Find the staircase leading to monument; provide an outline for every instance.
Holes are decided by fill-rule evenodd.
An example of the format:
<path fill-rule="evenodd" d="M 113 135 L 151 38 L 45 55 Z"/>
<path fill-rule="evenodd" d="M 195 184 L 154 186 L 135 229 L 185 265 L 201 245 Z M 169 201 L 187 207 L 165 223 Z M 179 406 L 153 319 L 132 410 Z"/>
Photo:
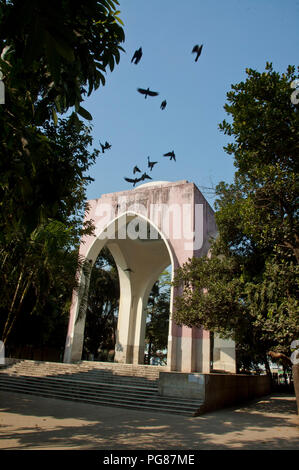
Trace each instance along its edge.
<path fill-rule="evenodd" d="M 154 411 L 191 416 L 195 416 L 202 403 L 197 400 L 160 396 L 158 390 L 159 372 L 168 369 L 164 367 L 82 361 L 75 364 L 70 364 L 24 360 L 15 359 L 0 369 L 0 390 L 31 394 L 45 397 L 69 400 L 105 406 L 114 406 L 147 411 Z"/>

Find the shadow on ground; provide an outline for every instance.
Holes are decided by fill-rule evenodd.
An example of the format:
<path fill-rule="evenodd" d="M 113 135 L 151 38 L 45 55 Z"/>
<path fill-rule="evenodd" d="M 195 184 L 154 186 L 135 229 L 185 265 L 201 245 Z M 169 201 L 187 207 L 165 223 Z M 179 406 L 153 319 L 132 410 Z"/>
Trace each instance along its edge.
<path fill-rule="evenodd" d="M 144 412 L 92 405 L 5 392 L 0 392 L 0 449 L 112 449 L 116 450 L 143 449 L 161 450 L 166 449 L 195 449 L 199 450 L 232 449 L 269 449 L 274 450 L 289 449 L 299 449 L 299 430 L 295 398 L 290 395 L 275 394 L 238 407 L 215 411 L 195 418 L 183 417 L 166 414 Z"/>

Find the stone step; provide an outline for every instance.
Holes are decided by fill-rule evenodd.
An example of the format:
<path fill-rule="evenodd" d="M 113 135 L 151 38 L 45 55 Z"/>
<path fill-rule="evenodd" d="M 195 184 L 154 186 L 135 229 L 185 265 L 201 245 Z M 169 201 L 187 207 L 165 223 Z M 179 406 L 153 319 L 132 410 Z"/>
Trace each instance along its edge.
<path fill-rule="evenodd" d="M 193 400 L 187 400 L 171 397 L 160 397 L 155 389 L 141 387 L 85 382 L 79 382 L 67 379 L 45 377 L 41 378 L 24 376 L 14 376 L 7 374 L 2 371 L 0 375 L 0 389 L 3 390 L 61 399 L 91 403 L 104 406 L 115 406 L 148 411 L 155 411 L 192 416 L 196 415 L 198 410 L 201 406 L 201 402 Z"/>
<path fill-rule="evenodd" d="M 150 378 L 137 376 L 133 376 L 113 374 L 110 372 L 101 372 L 85 371 L 77 370 L 65 372 L 61 371 L 52 371 L 50 370 L 40 371 L 32 369 L 12 369 L 7 372 L 11 374 L 16 374 L 34 376 L 60 376 L 62 377 L 67 376 L 84 380 L 97 380 L 98 377 L 103 380 L 120 381 L 135 381 L 139 383 L 148 383 L 156 383 L 158 380 L 158 378 Z"/>
<path fill-rule="evenodd" d="M 47 370 L 42 371 L 31 369 L 24 369 L 7 369 L 6 372 L 11 375 L 18 375 L 44 377 L 68 377 L 74 380 L 93 381 L 103 381 L 115 383 L 119 382 L 122 383 L 136 383 L 136 385 L 148 384 L 152 386 L 157 386 L 158 379 L 150 379 L 143 377 L 127 376 L 115 375 L 108 371 L 76 371 L 76 370 L 65 373 L 59 371 L 55 371 Z"/>
<path fill-rule="evenodd" d="M 140 397 L 140 398 L 155 397 L 161 398 L 155 388 L 140 387 L 125 385 L 101 383 L 83 382 L 79 382 L 67 379 L 53 378 L 43 378 L 20 376 L 13 376 L 4 374 L 0 374 L 0 383 L 6 383 L 6 382 L 19 384 L 41 386 L 54 386 L 58 388 L 66 388 L 94 393 L 98 394 L 102 396 L 102 393 L 108 391 L 112 394 L 121 394 Z M 171 402 L 173 401 L 177 402 L 186 403 L 187 400 L 182 398 L 167 397 L 167 400 Z M 197 404 L 196 400 L 188 399 L 188 403 Z"/>
<path fill-rule="evenodd" d="M 12 371 L 20 372 L 25 370 L 31 373 L 37 370 L 38 374 L 70 373 L 82 371 L 96 372 L 100 372 L 101 371 L 106 372 L 108 371 L 114 375 L 127 376 L 144 377 L 148 379 L 158 379 L 160 370 L 166 370 L 166 368 L 152 366 L 134 365 L 128 364 L 106 363 L 83 361 L 76 364 L 70 364 L 46 362 L 23 360 L 15 360 L 6 366 Z"/>
<path fill-rule="evenodd" d="M 157 389 L 155 388 L 143 387 L 130 385 L 112 384 L 96 382 L 82 382 L 66 379 L 47 377 L 34 377 L 0 374 L 0 383 L 7 383 L 29 385 L 35 385 L 39 387 L 50 386 L 54 386 L 58 388 L 65 388 L 89 392 L 93 392 L 101 394 L 104 392 L 108 391 L 113 394 L 113 393 L 144 396 L 153 395 L 157 395 Z"/>

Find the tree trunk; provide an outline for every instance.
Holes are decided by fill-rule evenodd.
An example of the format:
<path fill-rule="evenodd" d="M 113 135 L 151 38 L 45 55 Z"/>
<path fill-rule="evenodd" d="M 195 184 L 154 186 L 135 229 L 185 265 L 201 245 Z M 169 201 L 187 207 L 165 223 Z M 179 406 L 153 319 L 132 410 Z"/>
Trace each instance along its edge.
<path fill-rule="evenodd" d="M 24 299 L 28 291 L 31 284 L 31 280 L 33 275 L 32 272 L 29 276 L 23 289 L 17 306 L 14 311 L 18 290 L 19 290 L 21 282 L 23 276 L 23 272 L 21 272 L 19 279 L 17 288 L 13 299 L 6 323 L 4 328 L 3 337 L 3 341 L 5 345 L 6 343 L 8 338 L 16 321 L 17 317 L 18 317 L 22 307 Z M 9 325 L 9 321 L 12 316 L 10 323 Z"/>
<path fill-rule="evenodd" d="M 3 340 L 4 344 L 6 344 L 7 338 L 11 329 L 11 326 L 14 322 L 15 318 L 15 314 L 13 315 L 14 308 L 18 294 L 18 292 L 20 288 L 24 272 L 22 267 L 20 272 L 17 284 L 12 301 L 10 307 L 3 331 Z M 11 319 L 12 316 L 12 321 Z"/>

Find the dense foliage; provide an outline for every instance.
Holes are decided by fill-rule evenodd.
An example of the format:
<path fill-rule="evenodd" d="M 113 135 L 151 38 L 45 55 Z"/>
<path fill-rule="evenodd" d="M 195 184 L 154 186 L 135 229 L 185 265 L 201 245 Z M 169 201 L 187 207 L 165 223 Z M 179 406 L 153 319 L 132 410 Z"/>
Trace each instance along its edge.
<path fill-rule="evenodd" d="M 175 321 L 188 325 L 201 325 L 226 337 L 232 337 L 237 343 L 241 365 L 263 362 L 267 363 L 267 353 L 270 349 L 280 351 L 290 355 L 290 342 L 299 337 L 298 272 L 298 213 L 299 121 L 298 106 L 291 101 L 291 84 L 297 77 L 294 67 L 289 67 L 284 75 L 273 71 L 272 64 L 267 64 L 263 74 L 247 68 L 247 80 L 233 86 L 227 96 L 228 102 L 224 108 L 232 118 L 232 122 L 223 121 L 219 128 L 227 135 L 233 137 L 234 141 L 225 147 L 226 152 L 234 157 L 234 163 L 237 169 L 233 184 L 229 185 L 222 182 L 217 186 L 216 219 L 219 233 L 217 239 L 212 243 L 209 256 L 201 259 L 192 259 L 176 272 L 175 285 L 183 285 L 183 293 L 176 303 Z"/>
<path fill-rule="evenodd" d="M 82 218 L 85 206 L 85 191 L 90 178 L 84 174 L 97 157 L 97 150 L 91 152 L 87 150 L 92 141 L 89 128 L 72 116 L 68 119 L 59 121 L 57 126 L 46 122 L 42 131 L 40 131 L 43 153 L 35 152 L 30 159 L 22 161 L 22 174 L 13 174 L 10 179 L 11 191 L 8 185 L 3 192 L 1 209 L 2 229 L 0 240 L 1 284 L 1 292 L 0 323 L 3 341 L 7 341 L 18 317 L 25 313 L 42 315 L 52 309 L 54 315 L 65 313 L 68 307 L 72 289 L 77 287 L 76 271 L 79 263 L 85 260 L 78 260 L 77 244 L 82 233 L 91 231 L 92 227 L 89 222 L 82 226 Z"/>
<path fill-rule="evenodd" d="M 28 314 L 43 315 L 52 312 L 54 317 L 66 310 L 72 290 L 77 284 L 78 255 L 76 249 L 80 236 L 91 230 L 90 224 L 82 224 L 82 217 L 86 200 L 87 172 L 99 152 L 92 149 L 91 128 L 80 121 L 78 114 L 90 121 L 91 116 L 81 105 L 84 98 L 105 83 L 105 72 L 119 62 L 124 32 L 119 23 L 115 0 L 88 0 L 82 3 L 75 0 L 55 1 L 35 0 L 0 0 L 0 68 L 5 88 L 5 104 L 0 106 L 0 278 L 1 285 L 0 320 L 0 334 L 6 344 L 18 318 Z M 67 119 L 58 119 L 57 112 L 62 114 L 71 109 L 75 110 Z"/>

